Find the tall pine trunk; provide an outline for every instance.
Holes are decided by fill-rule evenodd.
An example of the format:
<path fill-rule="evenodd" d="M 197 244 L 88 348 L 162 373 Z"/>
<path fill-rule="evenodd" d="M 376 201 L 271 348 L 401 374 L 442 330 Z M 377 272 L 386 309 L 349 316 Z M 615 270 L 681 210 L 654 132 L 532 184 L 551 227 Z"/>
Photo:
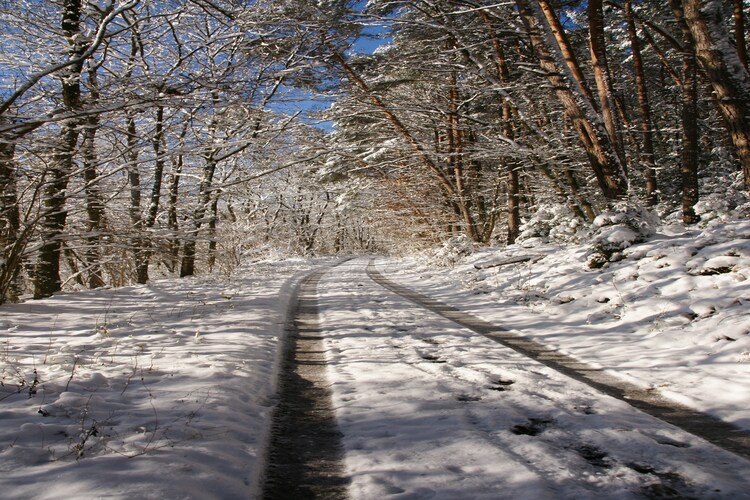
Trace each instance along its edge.
<path fill-rule="evenodd" d="M 602 0 L 589 0 L 587 10 L 589 22 L 589 43 L 592 67 L 599 98 L 599 103 L 604 125 L 614 150 L 621 164 L 625 166 L 625 155 L 620 133 L 620 126 L 618 122 L 613 84 L 609 68 L 606 52 L 605 30 Z"/>
<path fill-rule="evenodd" d="M 566 62 L 566 57 L 557 42 L 552 29 L 538 5 L 528 0 L 515 0 L 532 46 L 542 68 L 558 99 L 565 109 L 585 150 L 601 191 L 605 198 L 615 200 L 624 197 L 627 192 L 627 180 L 623 167 L 607 134 L 603 127 L 601 117 L 584 91 L 585 86 L 580 84 Z"/>
<path fill-rule="evenodd" d="M 746 189 L 750 190 L 750 75 L 740 59 L 737 49 L 733 44 L 725 27 L 724 2 L 701 0 L 682 0 L 685 21 L 692 37 L 696 55 L 713 88 L 719 110 L 724 118 L 742 170 Z"/>
<path fill-rule="evenodd" d="M 698 86 L 697 65 L 695 49 L 689 27 L 686 21 L 681 0 L 670 0 L 674 14 L 683 33 L 683 45 L 682 104 L 682 148 L 681 167 L 683 223 L 692 225 L 700 220 L 695 212 L 694 205 L 699 201 L 699 182 L 698 178 L 699 152 L 699 134 L 697 96 Z"/>
<path fill-rule="evenodd" d="M 507 244 L 514 244 L 519 235 L 521 223 L 520 208 L 520 166 L 518 161 L 509 156 L 501 160 L 501 164 L 506 170 L 507 222 L 507 233 L 506 240 Z M 492 43 L 498 80 L 505 85 L 510 84 L 510 73 L 504 48 L 493 28 L 490 18 L 486 11 L 482 10 L 480 13 Z M 509 98 L 502 98 L 501 131 L 508 139 L 515 140 L 515 132 L 513 120 L 513 108 Z M 488 241 L 492 231 L 486 236 Z"/>
<path fill-rule="evenodd" d="M 646 184 L 646 200 L 648 206 L 653 207 L 658 203 L 658 186 L 656 172 L 653 131 L 653 123 L 647 88 L 640 43 L 637 34 L 636 26 L 632 10 L 632 0 L 625 0 L 624 6 L 628 35 L 630 43 L 640 115 L 640 126 L 642 134 L 641 155 L 641 160 L 643 164 Z"/>

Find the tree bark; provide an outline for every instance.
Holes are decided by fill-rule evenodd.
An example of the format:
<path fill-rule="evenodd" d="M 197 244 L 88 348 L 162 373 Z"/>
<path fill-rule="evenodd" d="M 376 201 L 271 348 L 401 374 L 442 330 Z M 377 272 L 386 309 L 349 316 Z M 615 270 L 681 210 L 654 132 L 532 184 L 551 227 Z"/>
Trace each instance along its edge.
<path fill-rule="evenodd" d="M 66 223 L 67 215 L 65 208 L 67 187 L 72 170 L 74 154 L 79 135 L 77 119 L 69 119 L 62 123 L 58 145 L 52 157 L 52 166 L 46 174 L 43 207 L 40 232 L 41 243 L 35 268 L 34 298 L 38 299 L 50 296 L 61 289 L 60 264 L 63 231 Z M 71 59 L 79 61 L 66 68 L 61 77 L 63 103 L 67 111 L 80 110 L 81 102 L 80 76 L 84 65 L 81 57 L 86 51 L 80 36 L 81 0 L 64 0 L 63 7 L 62 30 L 69 44 Z"/>
<path fill-rule="evenodd" d="M 14 157 L 15 153 L 15 141 L 2 141 L 0 145 L 0 278 L 0 305 L 7 300 L 16 301 L 21 291 L 20 285 L 17 281 L 20 269 L 22 248 L 26 245 L 20 239 L 20 216 Z"/>
<path fill-rule="evenodd" d="M 733 0 L 733 15 L 734 19 L 735 43 L 740 61 L 747 70 L 748 67 L 748 57 L 746 41 L 745 26 L 743 7 L 743 0 Z"/>
<path fill-rule="evenodd" d="M 560 102 L 564 107 L 585 150 L 601 191 L 605 198 L 612 200 L 624 197 L 627 192 L 627 182 L 624 170 L 605 131 L 601 125 L 601 118 L 595 111 L 590 101 L 581 90 L 574 93 L 572 84 L 577 84 L 569 69 L 565 66 L 564 57 L 551 32 L 547 23 L 539 9 L 528 0 L 515 0 L 526 28 L 531 44 L 539 61 L 540 67 L 546 72 L 547 78 Z M 562 61 L 562 66 L 557 62 Z"/>
<path fill-rule="evenodd" d="M 567 37 L 563 26 L 553 8 L 547 0 L 537 0 L 547 25 L 551 31 L 568 68 L 578 86 L 580 94 L 584 97 L 592 107 L 596 108 L 596 103 L 590 90 L 577 58 Z"/>
<path fill-rule="evenodd" d="M 682 188 L 682 200 L 683 220 L 684 224 L 693 224 L 698 222 L 700 218 L 696 213 L 694 206 L 699 200 L 699 182 L 698 178 L 699 152 L 699 138 L 697 93 L 698 87 L 695 55 L 685 53 L 683 67 L 683 84 L 682 93 L 683 97 L 682 120 L 682 162 L 681 166 Z"/>
<path fill-rule="evenodd" d="M 199 189 L 199 203 L 192 216 L 190 233 L 187 236 L 187 240 L 184 242 L 182 256 L 180 272 L 180 277 L 194 276 L 195 270 L 196 252 L 197 236 L 203 224 L 206 213 L 209 210 L 213 193 L 213 179 L 217 166 L 215 159 L 216 151 L 213 151 L 206 156 L 206 163 L 204 167 Z"/>
<path fill-rule="evenodd" d="M 620 133 L 620 128 L 617 118 L 614 90 L 609 68 L 606 52 L 606 41 L 604 31 L 603 0 L 589 0 L 587 10 L 589 22 L 589 43 L 592 67 L 599 98 L 599 103 L 606 131 L 621 164 L 625 166 L 625 155 Z"/>
<path fill-rule="evenodd" d="M 40 225 L 40 236 L 42 241 L 38 254 L 35 268 L 34 299 L 39 299 L 48 297 L 61 290 L 60 263 L 63 234 L 67 218 L 65 207 L 67 195 L 66 191 L 72 170 L 73 159 L 78 137 L 77 124 L 69 122 L 63 125 L 56 151 L 53 156 L 52 166 L 45 176 L 43 195 L 43 214 Z"/>
<path fill-rule="evenodd" d="M 507 212 L 508 216 L 506 241 L 508 245 L 515 243 L 520 233 L 521 220 L 520 211 L 520 178 L 519 171 L 521 167 L 513 158 L 506 158 L 501 161 L 507 172 L 506 179 Z M 510 83 L 510 73 L 504 48 L 493 28 L 490 18 L 485 10 L 480 10 L 481 15 L 493 47 L 497 75 L 500 82 L 504 84 Z M 509 99 L 503 97 L 502 102 L 501 128 L 504 135 L 511 140 L 515 139 L 515 131 L 513 123 L 513 107 Z M 491 231 L 487 236 L 487 241 L 491 235 Z"/>
<path fill-rule="evenodd" d="M 86 199 L 87 229 L 88 233 L 85 253 L 86 265 L 88 269 L 87 284 L 88 288 L 94 289 L 105 285 L 102 275 L 101 258 L 101 250 L 102 238 L 105 224 L 104 220 L 105 209 L 98 180 L 97 166 L 96 137 L 99 127 L 99 116 L 93 115 L 85 120 L 81 147 L 82 153 L 82 173 L 85 184 L 84 190 Z M 89 84 L 91 88 L 90 100 L 95 106 L 98 102 L 100 97 L 98 87 L 96 73 L 96 67 L 89 69 Z"/>
<path fill-rule="evenodd" d="M 682 148 L 681 167 L 683 223 L 688 224 L 698 223 L 699 218 L 695 212 L 694 205 L 699 201 L 699 182 L 698 178 L 699 152 L 699 138 L 697 93 L 698 87 L 696 54 L 690 30 L 685 18 L 682 0 L 670 0 L 671 5 L 678 24 L 683 32 L 683 52 L 682 97 Z"/>
<path fill-rule="evenodd" d="M 513 244 L 520 234 L 520 178 L 518 169 L 512 163 L 507 169 L 507 206 L 508 212 L 507 235 L 506 241 L 508 245 Z"/>
<path fill-rule="evenodd" d="M 172 167 L 169 180 L 168 191 L 167 225 L 170 232 L 169 249 L 169 264 L 170 272 L 174 272 L 177 268 L 179 260 L 180 246 L 178 233 L 179 229 L 178 212 L 179 186 L 183 168 L 184 160 L 182 152 L 178 152 L 177 156 L 172 161 Z M 186 118 L 184 120 L 178 144 L 178 148 L 184 147 L 184 140 L 191 120 Z"/>
<path fill-rule="evenodd" d="M 131 112 L 127 112 L 127 125 L 126 140 L 127 148 L 125 156 L 129 188 L 129 197 L 130 203 L 128 209 L 132 232 L 131 242 L 134 259 L 135 277 L 136 283 L 145 284 L 148 280 L 148 240 L 145 230 L 142 208 L 142 192 L 138 148 L 138 139 L 135 115 Z"/>
<path fill-rule="evenodd" d="M 723 2 L 700 0 L 682 0 L 685 21 L 689 29 L 698 59 L 713 88 L 719 110 L 726 122 L 734 148 L 743 172 L 746 189 L 750 190 L 750 75 L 741 61 L 737 50 L 732 44 L 724 23 Z"/>
<path fill-rule="evenodd" d="M 209 235 L 209 241 L 207 255 L 207 267 L 210 273 L 214 270 L 217 252 L 217 238 L 218 210 L 219 197 L 214 195 L 210 208 L 210 217 L 208 225 Z"/>
<path fill-rule="evenodd" d="M 162 187 L 165 162 L 163 149 L 164 141 L 164 107 L 160 105 L 156 106 L 155 127 L 154 134 L 151 141 L 155 157 L 154 162 L 153 182 L 148 207 L 145 218 L 142 222 L 142 226 L 145 231 L 149 231 L 154 227 L 160 204 L 161 192 Z M 152 254 L 153 244 L 150 237 L 144 237 L 141 242 L 141 253 L 140 258 L 136 263 L 136 269 L 137 283 L 144 284 L 148 282 L 149 278 L 149 271 L 150 259 Z"/>
<path fill-rule="evenodd" d="M 628 35 L 630 43 L 640 115 L 640 125 L 643 141 L 641 145 L 641 159 L 643 163 L 646 183 L 646 198 L 647 206 L 652 207 L 658 203 L 658 188 L 655 164 L 655 158 L 653 136 L 653 123 L 647 89 L 645 73 L 643 65 L 640 42 L 637 35 L 636 26 L 632 10 L 632 0 L 625 0 L 624 6 Z"/>
<path fill-rule="evenodd" d="M 473 241 L 482 242 L 481 235 L 477 227 L 477 222 L 472 213 L 472 198 L 466 182 L 464 165 L 463 148 L 464 135 L 459 120 L 459 99 L 458 80 L 456 71 L 451 71 L 449 75 L 449 89 L 448 94 L 449 102 L 447 118 L 447 134 L 449 147 L 447 164 L 451 166 L 456 193 L 458 210 L 458 215 L 462 216 L 466 233 Z"/>
<path fill-rule="evenodd" d="M 104 229 L 104 204 L 98 184 L 98 177 L 96 165 L 96 154 L 95 141 L 99 123 L 98 118 L 94 116 L 86 120 L 81 147 L 83 159 L 82 173 L 85 184 L 84 188 L 86 199 L 87 227 L 87 246 L 85 252 L 85 256 L 88 272 L 87 287 L 93 289 L 104 286 L 101 264 L 101 253 L 102 233 Z"/>

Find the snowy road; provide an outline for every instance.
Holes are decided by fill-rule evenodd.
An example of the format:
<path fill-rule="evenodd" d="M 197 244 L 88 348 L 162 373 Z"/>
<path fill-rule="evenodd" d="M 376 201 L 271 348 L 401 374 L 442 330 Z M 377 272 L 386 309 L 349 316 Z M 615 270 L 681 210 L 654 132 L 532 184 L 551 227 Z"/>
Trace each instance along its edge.
<path fill-rule="evenodd" d="M 325 353 L 318 322 L 317 285 L 327 268 L 323 267 L 307 275 L 296 288 L 287 313 L 281 375 L 279 383 L 279 403 L 275 409 L 263 495 L 264 500 L 323 498 L 331 500 L 346 498 L 346 487 L 348 480 L 342 466 L 341 436 L 337 428 L 330 393 L 326 379 Z"/>
<path fill-rule="evenodd" d="M 391 498 L 497 499 L 566 498 L 750 498 L 750 462 L 655 418 L 398 296 L 367 277 L 368 259 L 358 259 L 326 271 L 313 290 L 299 284 L 327 260 L 290 259 L 246 264 L 230 277 L 210 276 L 57 295 L 45 300 L 3 305 L 0 317 L 2 348 L 0 355 L 0 497 L 11 499 L 96 498 L 193 499 L 260 498 L 274 408 L 285 340 L 284 313 L 300 289 L 300 336 L 311 341 L 309 366 L 330 393 L 345 452 L 344 481 L 353 500 Z M 413 260 L 376 260 L 376 267 L 386 278 L 498 325 L 508 325 L 541 344 L 550 345 L 629 382 L 668 391 L 668 396 L 749 429 L 747 408 L 746 315 L 747 286 L 739 274 L 696 276 L 681 271 L 682 251 L 673 255 L 660 247 L 657 258 L 632 259 L 605 274 L 576 271 L 577 254 L 550 253 L 547 264 L 518 289 L 517 274 L 532 270 L 504 267 L 472 274 L 474 263 L 487 260 L 486 253 L 452 269 L 425 269 Z M 714 315 L 684 325 L 687 306 L 715 309 Z M 666 260 L 680 271 L 659 279 L 648 270 Z M 566 301 L 526 300 L 544 279 L 547 297 Z M 724 243 L 702 250 L 708 256 L 726 250 Z M 713 341 L 717 331 L 736 340 Z M 620 321 L 604 314 L 617 306 Z M 666 327 L 680 317 L 682 328 Z M 715 298 L 716 285 L 726 294 Z"/>
<path fill-rule="evenodd" d="M 437 301 L 387 279 L 370 262 L 367 269 L 368 276 L 381 285 L 397 294 L 454 322 L 557 371 L 617 399 L 624 401 L 634 407 L 745 458 L 750 458 L 750 433 L 744 430 L 710 415 L 695 410 L 666 398 L 656 390 L 645 388 L 612 375 L 605 369 L 584 363 L 553 348 L 548 347 L 526 336 L 489 323 L 477 317 L 441 302 Z"/>
<path fill-rule="evenodd" d="M 745 460 L 556 371 L 416 305 L 375 283 L 366 274 L 367 260 L 358 259 L 336 267 L 323 276 L 318 287 L 319 323 L 325 341 L 334 406 L 346 453 L 346 467 L 351 477 L 350 496 L 355 499 L 386 498 L 591 498 L 605 495 L 615 498 L 750 498 L 750 463 Z"/>

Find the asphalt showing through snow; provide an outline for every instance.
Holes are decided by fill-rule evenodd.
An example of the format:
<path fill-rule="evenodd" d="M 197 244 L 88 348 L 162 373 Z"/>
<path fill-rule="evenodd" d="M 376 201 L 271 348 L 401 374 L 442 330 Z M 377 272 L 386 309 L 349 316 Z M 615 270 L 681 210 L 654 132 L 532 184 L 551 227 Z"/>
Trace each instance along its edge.
<path fill-rule="evenodd" d="M 346 499 L 349 479 L 345 474 L 343 463 L 344 453 L 331 402 L 331 395 L 326 378 L 326 362 L 324 345 L 318 323 L 317 284 L 328 268 L 322 268 L 315 271 L 302 280 L 292 297 L 291 309 L 287 315 L 286 335 L 280 384 L 279 403 L 275 411 L 263 498 L 267 500 Z"/>

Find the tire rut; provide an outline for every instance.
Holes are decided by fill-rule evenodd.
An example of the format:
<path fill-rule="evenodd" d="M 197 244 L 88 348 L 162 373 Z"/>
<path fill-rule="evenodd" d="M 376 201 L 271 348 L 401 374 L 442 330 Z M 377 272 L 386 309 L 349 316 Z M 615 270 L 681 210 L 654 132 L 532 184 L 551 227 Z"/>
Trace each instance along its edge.
<path fill-rule="evenodd" d="M 282 370 L 279 386 L 279 402 L 275 410 L 263 494 L 265 500 L 346 499 L 349 479 L 346 475 L 343 463 L 344 452 L 341 442 L 342 435 L 337 427 L 326 375 L 325 351 L 318 321 L 317 285 L 328 268 L 315 271 L 302 280 L 295 291 L 287 321 Z"/>
<path fill-rule="evenodd" d="M 722 420 L 667 399 L 656 391 L 647 390 L 608 374 L 604 370 L 593 367 L 549 347 L 495 325 L 389 280 L 376 270 L 372 260 L 366 270 L 368 276 L 381 286 L 420 306 L 436 313 L 458 324 L 522 354 L 612 397 L 621 400 L 638 409 L 735 454 L 745 458 L 750 458 L 750 433 Z"/>

